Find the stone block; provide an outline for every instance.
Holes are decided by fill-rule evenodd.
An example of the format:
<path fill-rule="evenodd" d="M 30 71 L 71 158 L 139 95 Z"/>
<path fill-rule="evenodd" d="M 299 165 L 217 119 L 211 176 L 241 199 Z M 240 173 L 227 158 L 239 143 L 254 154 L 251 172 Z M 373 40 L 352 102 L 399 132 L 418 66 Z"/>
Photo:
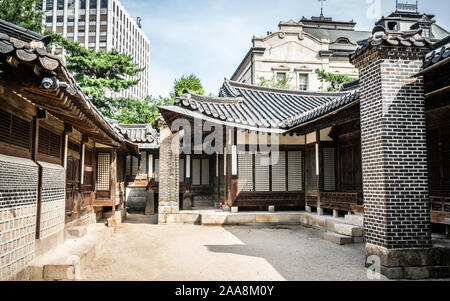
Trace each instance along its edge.
<path fill-rule="evenodd" d="M 348 225 L 349 224 L 357 226 L 364 227 L 364 216 L 356 215 L 346 215 L 345 217 L 345 221 Z"/>
<path fill-rule="evenodd" d="M 232 214 L 227 217 L 227 218 L 226 224 L 233 225 L 247 225 L 254 224 L 256 221 L 256 216 L 251 214 L 236 214 L 234 215 Z"/>
<path fill-rule="evenodd" d="M 273 214 L 257 214 L 255 217 L 255 222 L 259 224 L 275 224 L 279 222 L 279 215 Z"/>
<path fill-rule="evenodd" d="M 274 213 L 275 211 L 275 206 L 269 206 L 268 209 L 269 212 Z"/>
<path fill-rule="evenodd" d="M 336 244 L 341 245 L 352 244 L 353 242 L 352 238 L 348 236 L 343 235 L 331 232 L 325 232 L 324 235 L 324 239 L 325 239 Z"/>
<path fill-rule="evenodd" d="M 202 225 L 207 226 L 220 226 L 226 224 L 227 220 L 227 214 L 202 214 L 201 219 L 201 221 Z"/>
<path fill-rule="evenodd" d="M 70 239 L 78 239 L 84 237 L 86 234 L 87 236 L 87 227 L 80 226 L 78 227 L 72 227 L 67 229 L 67 238 Z"/>
<path fill-rule="evenodd" d="M 231 212 L 234 213 L 238 213 L 239 211 L 238 207 L 231 207 Z"/>
<path fill-rule="evenodd" d="M 360 227 L 352 225 L 344 224 L 335 224 L 334 227 L 334 231 L 340 234 L 353 237 L 363 237 L 363 229 Z"/>
<path fill-rule="evenodd" d="M 291 225 L 292 224 L 296 225 L 301 224 L 300 218 L 298 215 L 294 214 L 278 214 L 278 218 L 277 216 L 278 222 L 280 224 L 287 224 Z"/>
<path fill-rule="evenodd" d="M 324 212 L 322 208 L 317 208 L 317 215 L 322 216 L 324 215 Z"/>

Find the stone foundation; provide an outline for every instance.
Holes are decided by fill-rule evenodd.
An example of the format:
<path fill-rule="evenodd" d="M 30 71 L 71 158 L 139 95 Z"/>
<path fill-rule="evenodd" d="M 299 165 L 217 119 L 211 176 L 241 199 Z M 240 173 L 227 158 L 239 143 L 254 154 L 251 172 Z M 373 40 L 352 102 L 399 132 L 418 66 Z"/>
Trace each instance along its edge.
<path fill-rule="evenodd" d="M 380 263 L 381 274 L 391 279 L 406 279 L 410 280 L 433 279 L 437 279 L 450 278 L 450 249 L 446 248 L 412 249 L 388 249 L 367 243 L 366 248 L 366 262 L 370 260 L 372 256 L 378 258 Z"/>

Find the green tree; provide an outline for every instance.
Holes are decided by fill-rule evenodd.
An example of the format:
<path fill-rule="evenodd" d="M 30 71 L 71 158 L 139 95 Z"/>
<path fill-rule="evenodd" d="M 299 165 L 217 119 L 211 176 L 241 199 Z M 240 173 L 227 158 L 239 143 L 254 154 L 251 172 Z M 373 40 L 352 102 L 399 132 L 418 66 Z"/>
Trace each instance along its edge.
<path fill-rule="evenodd" d="M 44 13 L 42 9 L 42 0 L 0 0 L 0 18 L 11 23 L 15 24 L 35 32 L 42 33 L 43 27 L 43 19 Z"/>
<path fill-rule="evenodd" d="M 180 79 L 176 79 L 174 83 L 174 91 L 172 97 L 172 98 L 179 97 L 183 95 L 186 90 L 187 92 L 195 94 L 204 95 L 204 89 L 199 78 L 196 75 L 192 74 L 188 76 L 182 76 Z"/>
<path fill-rule="evenodd" d="M 345 75 L 330 73 L 325 72 L 324 70 L 316 69 L 315 72 L 318 76 L 319 80 L 322 82 L 326 82 L 330 84 L 330 87 L 328 87 L 328 91 L 331 92 L 335 92 L 339 91 L 340 87 L 341 84 L 355 80 L 355 79 Z"/>
<path fill-rule="evenodd" d="M 139 124 L 154 123 L 155 118 L 159 115 L 158 106 L 169 104 L 172 99 L 159 97 L 160 98 L 153 98 L 149 96 L 142 101 L 131 99 L 117 99 L 115 105 L 117 112 L 112 118 L 122 123 L 127 124 Z"/>
<path fill-rule="evenodd" d="M 292 80 L 292 77 L 287 76 L 282 79 L 277 79 L 275 75 L 269 80 L 264 77 L 260 77 L 258 78 L 259 82 L 259 86 L 263 87 L 267 87 L 281 89 L 290 90 L 294 88 L 290 85 L 290 81 Z"/>
<path fill-rule="evenodd" d="M 98 51 L 87 49 L 76 42 L 70 41 L 57 34 L 50 32 L 45 33 L 50 35 L 53 43 L 65 49 L 68 53 L 66 56 L 67 68 L 74 73 L 75 80 L 77 81 L 84 93 L 90 97 L 96 107 L 107 117 L 112 117 L 117 111 L 119 101 L 124 99 L 115 100 L 105 97 L 107 91 L 119 92 L 127 89 L 139 83 L 140 79 L 127 79 L 127 77 L 135 78 L 145 68 L 140 68 L 132 62 L 133 57 L 120 53 L 116 50 L 106 51 Z"/>

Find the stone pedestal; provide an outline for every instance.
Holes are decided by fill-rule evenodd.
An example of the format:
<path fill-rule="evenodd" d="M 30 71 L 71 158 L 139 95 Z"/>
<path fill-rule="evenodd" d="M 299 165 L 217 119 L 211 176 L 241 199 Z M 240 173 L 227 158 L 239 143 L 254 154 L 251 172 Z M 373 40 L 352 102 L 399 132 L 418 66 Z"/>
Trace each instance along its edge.
<path fill-rule="evenodd" d="M 324 212 L 322 208 L 317 208 L 317 215 L 322 216 L 324 215 Z"/>
<path fill-rule="evenodd" d="M 339 213 L 338 210 L 333 210 L 333 217 L 337 217 L 335 218 L 339 217 Z"/>

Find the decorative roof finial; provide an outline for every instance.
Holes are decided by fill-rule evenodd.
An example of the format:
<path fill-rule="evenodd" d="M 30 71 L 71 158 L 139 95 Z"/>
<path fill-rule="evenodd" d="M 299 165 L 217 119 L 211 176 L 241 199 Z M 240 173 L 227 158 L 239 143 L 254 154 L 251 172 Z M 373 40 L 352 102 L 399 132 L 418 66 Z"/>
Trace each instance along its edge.
<path fill-rule="evenodd" d="M 323 6 L 325 1 L 328 1 L 326 0 L 319 0 L 317 1 L 321 2 L 321 13 L 320 17 L 323 18 L 324 18 L 323 11 Z"/>

